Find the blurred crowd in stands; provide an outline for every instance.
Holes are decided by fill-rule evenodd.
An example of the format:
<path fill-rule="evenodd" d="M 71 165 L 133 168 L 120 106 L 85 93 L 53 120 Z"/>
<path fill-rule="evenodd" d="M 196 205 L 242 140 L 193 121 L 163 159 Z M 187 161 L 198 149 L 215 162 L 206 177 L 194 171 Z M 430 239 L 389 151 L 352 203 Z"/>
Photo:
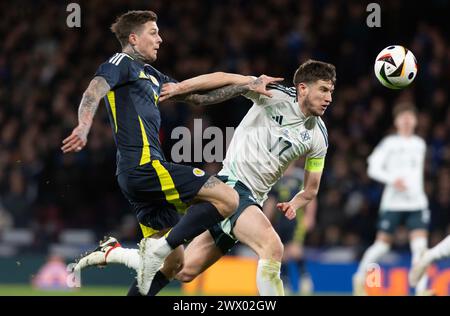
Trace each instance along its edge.
<path fill-rule="evenodd" d="M 131 9 L 150 9 L 158 13 L 158 23 L 163 42 L 154 67 L 178 80 L 213 71 L 223 71 L 257 76 L 263 74 L 284 77 L 289 87 L 294 72 L 300 63 L 310 58 L 331 62 L 337 66 L 337 83 L 333 102 L 323 118 L 327 126 L 330 145 L 320 192 L 317 225 L 307 239 L 307 245 L 313 247 L 329 247 L 340 246 L 365 247 L 373 240 L 382 186 L 367 177 L 365 159 L 382 137 L 392 131 L 391 107 L 399 100 L 413 101 L 420 110 L 418 132 L 428 143 L 426 167 L 426 188 L 432 213 L 430 241 L 434 244 L 450 231 L 450 99 L 450 28 L 445 16 L 450 6 L 449 1 L 429 0 L 426 8 L 419 8 L 406 1 L 381 1 L 381 28 L 369 28 L 366 24 L 366 2 L 333 0 L 315 1 L 266 0 L 176 1 L 159 0 L 143 1 L 78 1 L 81 7 L 81 28 L 69 28 L 66 24 L 66 1 L 19 1 L 0 3 L 1 19 L 0 72 L 0 231 L 13 227 L 25 227 L 35 231 L 35 249 L 46 249 L 47 244 L 57 241 L 59 232 L 68 228 L 91 228 L 99 236 L 112 231 L 125 240 L 137 240 L 141 238 L 132 211 L 119 190 L 115 177 L 115 150 L 110 127 L 102 101 L 89 136 L 87 147 L 81 153 L 64 155 L 60 151 L 61 142 L 77 123 L 77 109 L 83 92 L 99 65 L 121 48 L 109 28 L 116 16 Z M 163 116 L 161 142 L 168 158 L 174 141 L 170 137 L 172 129 L 178 126 L 192 127 L 194 118 L 203 118 L 203 126 L 236 127 L 251 105 L 247 99 L 239 97 L 219 105 L 197 108 L 173 102 L 159 104 Z M 393 44 L 404 45 L 414 52 L 419 64 L 419 74 L 412 86 L 402 91 L 392 91 L 380 86 L 373 74 L 374 58 L 382 48 Z M 407 235 L 401 228 L 396 234 L 396 247 L 407 247 Z M 220 163 L 206 165 L 196 164 L 216 173 Z"/>

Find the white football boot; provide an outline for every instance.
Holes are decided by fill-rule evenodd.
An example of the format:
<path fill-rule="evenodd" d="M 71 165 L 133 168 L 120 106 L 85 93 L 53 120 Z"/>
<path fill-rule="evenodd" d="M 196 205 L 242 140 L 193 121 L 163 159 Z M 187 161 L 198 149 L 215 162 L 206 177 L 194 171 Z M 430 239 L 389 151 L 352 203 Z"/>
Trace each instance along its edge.
<path fill-rule="evenodd" d="M 137 271 L 137 285 L 139 292 L 143 295 L 147 295 L 150 289 L 153 280 L 156 273 L 161 269 L 163 265 L 165 260 L 172 250 L 173 249 L 164 249 L 161 246 L 162 242 L 165 242 L 164 238 L 159 239 L 149 238 L 143 238 L 140 243 L 139 248 L 140 261 L 139 268 Z"/>
<path fill-rule="evenodd" d="M 76 271 L 80 271 L 80 270 L 90 266 L 97 266 L 102 268 L 106 266 L 107 262 L 106 260 L 109 253 L 113 249 L 121 246 L 117 239 L 113 237 L 109 237 L 105 236 L 103 240 L 99 242 L 99 246 L 91 252 L 87 253 L 79 259 L 74 269 Z"/>

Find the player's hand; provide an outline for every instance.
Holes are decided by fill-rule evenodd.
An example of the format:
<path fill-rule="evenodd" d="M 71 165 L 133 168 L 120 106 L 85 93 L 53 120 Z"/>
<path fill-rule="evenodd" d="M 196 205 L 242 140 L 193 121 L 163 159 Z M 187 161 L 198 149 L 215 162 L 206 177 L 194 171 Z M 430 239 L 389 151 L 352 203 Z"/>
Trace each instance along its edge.
<path fill-rule="evenodd" d="M 250 90 L 266 96 L 268 97 L 272 97 L 272 93 L 266 90 L 266 86 L 269 84 L 281 81 L 285 80 L 283 79 L 285 78 L 280 78 L 272 77 L 264 75 L 262 75 L 256 79 L 250 83 L 249 82 L 249 86 Z"/>
<path fill-rule="evenodd" d="M 179 85 L 175 83 L 167 83 L 163 84 L 160 95 L 159 100 L 161 102 L 171 98 L 172 97 L 177 95 L 180 94 L 179 89 Z"/>
<path fill-rule="evenodd" d="M 290 220 L 294 219 L 296 216 L 296 210 L 292 204 L 288 202 L 277 203 L 277 207 L 279 210 L 280 211 L 284 213 L 285 217 L 289 219 Z"/>
<path fill-rule="evenodd" d="M 403 192 L 407 190 L 407 187 L 403 179 L 399 178 L 400 179 L 395 180 L 393 184 L 395 189 L 398 191 Z"/>
<path fill-rule="evenodd" d="M 85 146 L 87 142 L 87 135 L 89 131 L 88 127 L 84 125 L 78 125 L 72 132 L 70 136 L 63 140 L 63 145 L 60 149 L 64 152 L 62 153 L 78 152 L 82 150 Z"/>

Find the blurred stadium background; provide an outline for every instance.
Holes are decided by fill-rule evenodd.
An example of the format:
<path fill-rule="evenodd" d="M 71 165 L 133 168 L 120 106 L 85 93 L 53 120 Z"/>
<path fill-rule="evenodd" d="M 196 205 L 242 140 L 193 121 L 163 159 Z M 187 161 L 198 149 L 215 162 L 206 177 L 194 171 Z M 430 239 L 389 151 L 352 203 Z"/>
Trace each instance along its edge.
<path fill-rule="evenodd" d="M 330 136 L 330 147 L 319 197 L 316 228 L 306 237 L 306 259 L 313 281 L 315 294 L 350 294 L 351 277 L 362 252 L 373 241 L 382 186 L 370 180 L 366 173 L 366 157 L 381 138 L 391 131 L 391 105 L 398 100 L 412 100 L 420 110 L 418 133 L 427 140 L 426 187 L 432 213 L 429 240 L 431 247 L 450 232 L 450 98 L 450 26 L 448 19 L 450 4 L 448 0 L 430 0 L 423 4 L 397 0 L 376 2 L 381 5 L 381 28 L 369 28 L 366 24 L 368 1 L 308 0 L 137 1 L 77 1 L 81 7 L 81 28 L 69 28 L 66 24 L 68 1 L 0 1 L 0 36 L 2 40 L 0 56 L 0 295 L 41 295 L 45 294 L 98 295 L 124 295 L 133 277 L 133 272 L 118 266 L 83 271 L 82 290 L 50 292 L 31 289 L 32 279 L 36 287 L 56 286 L 63 281 L 42 281 L 36 276 L 45 263 L 54 263 L 55 276 L 64 276 L 65 266 L 82 252 L 92 249 L 103 235 L 110 234 L 118 237 L 125 246 L 135 247 L 141 235 L 133 213 L 119 190 L 115 178 L 115 149 L 105 109 L 100 105 L 86 148 L 81 153 L 62 156 L 59 144 L 77 123 L 77 108 L 83 92 L 99 64 L 121 48 L 109 29 L 116 16 L 131 9 L 150 9 L 156 12 L 163 42 L 155 67 L 178 80 L 213 71 L 222 71 L 253 75 L 265 74 L 284 77 L 288 83 L 298 64 L 311 57 L 337 65 L 338 80 L 333 103 L 324 117 Z M 163 294 L 256 294 L 254 282 L 255 256 L 248 248 L 239 245 L 232 254 L 195 282 L 182 289 L 176 282 Z M 210 125 L 222 127 L 237 125 L 251 105 L 245 98 L 237 98 L 216 106 L 196 109 L 183 104 L 168 103 L 161 107 L 163 117 L 161 139 L 168 158 L 173 141 L 170 137 L 171 130 L 178 126 L 193 127 L 193 118 L 201 118 Z M 392 44 L 404 45 L 414 52 L 419 64 L 419 75 L 411 87 L 401 91 L 390 91 L 379 84 L 372 73 L 374 58 L 381 49 Z M 406 278 L 410 257 L 407 232 L 401 228 L 396 231 L 393 249 L 382 263 L 384 284 L 372 294 L 385 295 L 406 295 L 409 291 Z M 449 295 L 450 277 L 450 262 L 441 262 L 430 271 L 432 287 L 441 295 Z M 220 164 L 195 164 L 213 173 L 220 169 Z"/>

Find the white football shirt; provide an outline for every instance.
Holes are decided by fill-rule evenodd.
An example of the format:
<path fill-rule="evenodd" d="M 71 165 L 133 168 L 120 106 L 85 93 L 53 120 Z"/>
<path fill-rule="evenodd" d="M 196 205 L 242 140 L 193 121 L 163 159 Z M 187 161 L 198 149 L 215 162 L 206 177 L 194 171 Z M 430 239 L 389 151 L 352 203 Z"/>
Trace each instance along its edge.
<path fill-rule="evenodd" d="M 318 117 L 314 116 L 306 117 L 301 111 L 297 101 L 295 88 L 287 88 L 281 85 L 269 85 L 273 98 L 267 97 L 254 92 L 249 92 L 243 96 L 251 99 L 254 103 L 235 131 L 226 154 L 222 169 L 218 174 L 228 176 L 231 181 L 240 180 L 251 190 L 258 203 L 262 205 L 272 187 L 280 178 L 289 164 L 303 156 L 310 158 L 325 158 L 328 145 L 328 137 L 324 122 Z"/>
<path fill-rule="evenodd" d="M 376 147 L 372 153 L 368 158 L 368 175 L 372 178 L 386 185 L 384 189 L 380 206 L 380 211 L 406 211 L 423 210 L 428 208 L 428 201 L 424 189 L 424 165 L 426 150 L 426 145 L 424 140 L 418 136 L 404 137 L 397 135 L 392 135 L 384 138 Z M 402 192 L 396 190 L 392 183 L 399 178 L 403 179 L 407 189 Z"/>

